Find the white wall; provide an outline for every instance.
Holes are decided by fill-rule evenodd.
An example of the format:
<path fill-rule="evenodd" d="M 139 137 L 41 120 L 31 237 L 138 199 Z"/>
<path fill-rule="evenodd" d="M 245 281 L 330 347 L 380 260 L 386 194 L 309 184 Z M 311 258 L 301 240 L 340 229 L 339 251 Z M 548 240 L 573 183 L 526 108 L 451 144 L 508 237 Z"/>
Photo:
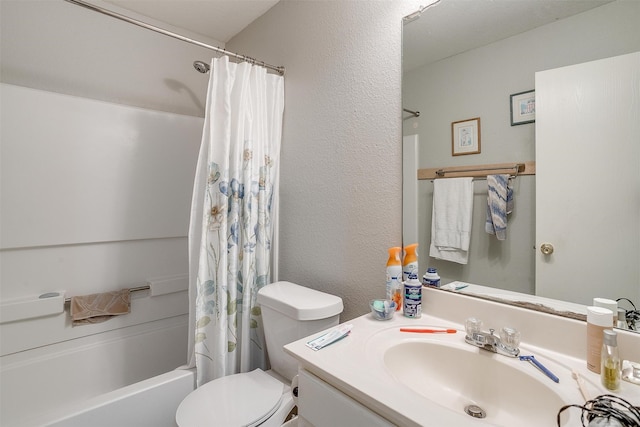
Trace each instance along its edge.
<path fill-rule="evenodd" d="M 535 159 L 535 124 L 510 126 L 509 96 L 513 94 L 534 89 L 534 72 L 640 50 L 640 41 L 637 24 L 640 13 L 640 2 L 620 0 L 489 45 L 460 54 L 409 72 L 404 77 L 403 95 L 406 108 L 421 111 L 421 117 L 404 121 L 404 134 L 418 133 L 420 138 L 419 168 L 425 168 L 527 161 Z M 422 253 L 421 271 L 427 268 L 426 262 L 437 268 L 444 281 L 460 280 L 528 293 L 535 293 L 535 177 L 519 177 L 515 186 L 515 209 L 508 221 L 507 241 L 501 243 L 483 231 L 486 206 L 486 182 L 475 182 L 474 187 L 474 221 L 469 264 L 463 266 L 426 257 L 430 236 L 431 213 L 433 184 L 422 180 L 419 185 L 419 219 Z M 473 117 L 481 117 L 482 154 L 451 157 L 451 122 Z"/>
<path fill-rule="evenodd" d="M 157 110 L 203 117 L 208 77 L 193 70 L 193 60 L 210 61 L 214 52 L 136 26 L 61 0 L 1 0 L 0 5 L 0 45 L 2 82 L 18 85 Z M 118 8 L 111 4 L 93 0 L 95 4 L 194 38 L 215 46 L 224 47 L 224 43 L 186 32 Z"/>
<path fill-rule="evenodd" d="M 387 247 L 401 245 L 401 98 L 401 18 L 417 9 L 419 2 L 376 1 L 295 1 L 283 0 L 227 44 L 228 49 L 249 53 L 271 63 L 285 65 L 285 111 L 281 171 L 280 278 L 338 295 L 344 299 L 345 307 L 342 319 L 348 319 L 367 312 L 369 299 L 384 296 Z"/>

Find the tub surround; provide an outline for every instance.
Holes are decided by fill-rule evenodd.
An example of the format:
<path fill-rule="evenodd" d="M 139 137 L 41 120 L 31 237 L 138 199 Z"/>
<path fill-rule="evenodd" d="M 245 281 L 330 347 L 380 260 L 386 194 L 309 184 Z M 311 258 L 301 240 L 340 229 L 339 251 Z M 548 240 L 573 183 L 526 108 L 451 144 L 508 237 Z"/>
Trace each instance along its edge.
<path fill-rule="evenodd" d="M 408 319 L 399 313 L 390 321 L 377 321 L 369 314 L 350 321 L 354 325 L 350 336 L 319 351 L 312 351 L 305 344 L 311 337 L 286 345 L 285 350 L 299 361 L 300 367 L 340 392 L 394 424 L 406 426 L 445 425 L 477 425 L 479 421 L 461 413 L 456 413 L 418 394 L 394 379 L 372 353 L 381 346 L 387 346 L 385 339 L 411 340 L 434 339 L 464 342 L 464 320 L 472 316 L 483 320 L 485 329 L 509 326 L 520 330 L 522 339 L 521 348 L 527 354 L 533 354 L 560 377 L 560 384 L 555 385 L 540 373 L 540 381 L 549 381 L 551 390 L 557 390 L 573 403 L 583 403 L 577 383 L 571 377 L 571 369 L 575 369 L 584 379 L 592 396 L 610 393 L 615 394 L 631 402 L 640 402 L 640 386 L 623 381 L 617 394 L 607 390 L 600 384 L 600 377 L 586 368 L 586 323 L 580 321 L 470 297 L 436 289 L 423 289 L 423 316 L 419 319 Z M 640 362 L 640 335 L 618 330 L 618 340 L 621 358 Z M 405 334 L 399 337 L 399 327 L 425 327 L 456 328 L 459 332 L 455 334 L 438 334 L 437 338 L 429 334 Z M 572 419 L 580 415 L 569 410 Z"/>
<path fill-rule="evenodd" d="M 189 301 L 186 289 L 188 212 L 195 161 L 201 136 L 203 119 L 2 83 L 1 137 L 3 158 L 1 167 L 2 195 L 1 225 L 0 328 L 0 425 L 25 425 L 27 417 L 40 415 L 163 373 L 186 363 Z M 131 295 L 131 312 L 102 323 L 73 327 L 68 308 L 64 308 L 64 298 L 148 285 L 151 289 Z M 55 291 L 64 296 L 42 300 L 38 296 Z"/>

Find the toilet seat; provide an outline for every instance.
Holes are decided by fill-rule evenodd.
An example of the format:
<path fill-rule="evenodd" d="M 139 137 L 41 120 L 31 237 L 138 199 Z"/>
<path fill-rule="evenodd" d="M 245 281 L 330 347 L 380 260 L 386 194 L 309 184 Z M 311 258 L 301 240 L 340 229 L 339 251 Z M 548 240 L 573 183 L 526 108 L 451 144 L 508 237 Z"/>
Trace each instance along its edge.
<path fill-rule="evenodd" d="M 213 426 L 244 426 L 249 427 L 258 426 L 274 414 L 281 404 L 285 388 L 284 384 L 260 369 L 251 372 L 232 375 L 214 380 L 200 387 L 191 393 L 181 402 L 176 413 L 176 422 L 180 427 Z"/>

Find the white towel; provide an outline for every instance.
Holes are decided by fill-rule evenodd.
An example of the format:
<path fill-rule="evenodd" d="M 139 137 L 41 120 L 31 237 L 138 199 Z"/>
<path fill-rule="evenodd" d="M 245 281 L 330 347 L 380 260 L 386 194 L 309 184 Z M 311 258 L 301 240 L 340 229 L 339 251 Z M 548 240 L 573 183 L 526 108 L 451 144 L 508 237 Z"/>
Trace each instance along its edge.
<path fill-rule="evenodd" d="M 453 178 L 451 179 L 435 179 L 434 184 L 430 256 L 437 258 L 462 264 L 467 264 L 471 233 L 473 206 L 473 178 Z"/>

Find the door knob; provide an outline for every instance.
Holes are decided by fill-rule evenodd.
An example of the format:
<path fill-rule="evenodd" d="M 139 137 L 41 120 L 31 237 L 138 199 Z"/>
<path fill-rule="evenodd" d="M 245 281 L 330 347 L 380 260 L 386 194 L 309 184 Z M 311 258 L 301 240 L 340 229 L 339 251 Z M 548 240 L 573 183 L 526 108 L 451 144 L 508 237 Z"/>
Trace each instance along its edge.
<path fill-rule="evenodd" d="M 545 255 L 550 255 L 554 252 L 554 248 L 552 244 L 547 243 L 543 243 L 540 248 L 541 252 Z"/>

